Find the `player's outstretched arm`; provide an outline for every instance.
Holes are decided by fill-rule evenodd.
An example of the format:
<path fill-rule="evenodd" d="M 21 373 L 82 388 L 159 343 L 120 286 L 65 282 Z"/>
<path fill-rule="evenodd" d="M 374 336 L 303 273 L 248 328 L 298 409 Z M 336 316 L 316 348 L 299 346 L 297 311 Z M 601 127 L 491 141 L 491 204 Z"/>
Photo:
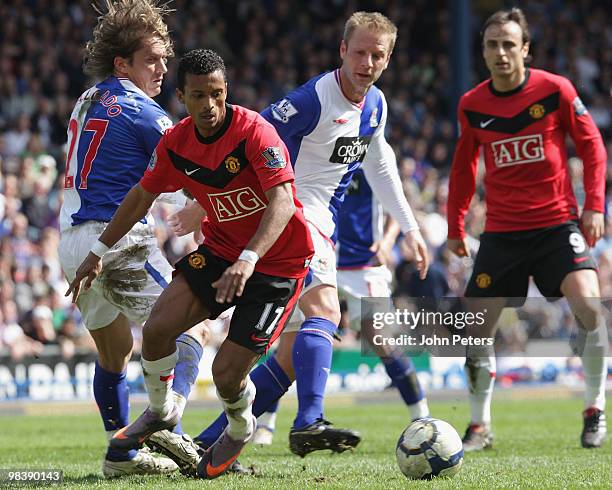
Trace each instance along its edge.
<path fill-rule="evenodd" d="M 233 301 L 234 296 L 241 296 L 246 282 L 252 276 L 258 258 L 263 257 L 277 240 L 296 211 L 291 184 L 289 181 L 268 189 L 265 193 L 268 200 L 268 204 L 255 233 L 244 249 L 254 253 L 258 256 L 252 260 L 248 257 L 239 258 L 233 265 L 229 267 L 217 281 L 211 284 L 217 289 L 216 301 L 220 303 Z"/>
<path fill-rule="evenodd" d="M 101 258 L 104 253 L 113 246 L 139 221 L 145 217 L 158 194 L 152 194 L 144 190 L 138 183 L 128 193 L 117 210 L 111 221 L 92 248 L 92 250 L 77 269 L 75 278 L 70 284 L 65 296 L 73 295 L 72 300 L 75 304 L 79 295 L 82 280 L 86 278 L 85 290 L 89 289 L 93 281 L 99 274 L 102 268 Z"/>

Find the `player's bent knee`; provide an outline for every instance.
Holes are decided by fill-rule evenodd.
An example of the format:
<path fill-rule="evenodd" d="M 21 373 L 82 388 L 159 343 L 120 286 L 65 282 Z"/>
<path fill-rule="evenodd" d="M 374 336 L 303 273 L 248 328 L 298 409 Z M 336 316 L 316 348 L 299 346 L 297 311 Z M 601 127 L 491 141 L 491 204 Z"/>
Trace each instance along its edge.
<path fill-rule="evenodd" d="M 207 344 L 211 338 L 211 334 L 209 326 L 207 324 L 207 320 L 195 326 L 184 332 L 194 338 L 203 346 L 207 345 Z"/>
<path fill-rule="evenodd" d="M 584 269 L 569 273 L 563 280 L 560 287 L 562 293 L 568 300 L 572 299 L 589 298 L 599 298 L 600 294 L 598 277 L 596 271 L 589 269 Z"/>
<path fill-rule="evenodd" d="M 143 328 L 143 343 L 149 345 L 158 345 L 166 342 L 170 336 L 172 338 L 172 334 L 165 329 L 161 323 L 152 321 L 148 321 Z M 175 339 L 178 335 L 174 336 Z"/>
<path fill-rule="evenodd" d="M 274 356 L 277 362 L 291 381 L 295 381 L 295 374 L 293 366 L 292 355 L 292 350 L 289 350 L 289 352 L 283 352 L 281 353 L 277 351 Z"/>
<path fill-rule="evenodd" d="M 331 305 L 318 305 L 310 308 L 309 314 L 306 315 L 306 318 L 310 318 L 314 317 L 323 318 L 329 321 L 335 325 L 337 325 L 340 323 L 341 315 L 339 308 L 335 308 Z"/>
<path fill-rule="evenodd" d="M 130 348 L 127 352 L 122 349 L 122 352 L 113 351 L 112 349 L 104 352 L 101 349 L 98 353 L 98 363 L 104 370 L 113 373 L 121 373 L 126 369 L 132 354 L 132 349 Z"/>
<path fill-rule="evenodd" d="M 90 331 L 98 352 L 98 361 L 101 367 L 107 371 L 115 373 L 120 373 L 125 370 L 131 357 L 133 346 L 133 339 L 128 321 L 125 317 L 120 316 L 113 322 L 104 328 Z"/>
<path fill-rule="evenodd" d="M 216 359 L 212 367 L 212 374 L 215 385 L 220 395 L 224 398 L 231 398 L 238 395 L 241 389 L 244 380 L 237 374 L 236 370 L 232 369 L 226 362 L 216 362 Z"/>
<path fill-rule="evenodd" d="M 338 326 L 341 316 L 337 290 L 334 286 L 321 286 L 306 293 L 300 301 L 300 308 L 306 318 L 317 317 L 326 319 Z"/>
<path fill-rule="evenodd" d="M 579 325 L 586 330 L 591 331 L 596 329 L 603 319 L 602 313 L 598 304 L 593 304 L 593 299 L 590 298 L 585 301 L 578 300 L 573 302 L 572 307 L 573 312 L 579 321 Z"/>

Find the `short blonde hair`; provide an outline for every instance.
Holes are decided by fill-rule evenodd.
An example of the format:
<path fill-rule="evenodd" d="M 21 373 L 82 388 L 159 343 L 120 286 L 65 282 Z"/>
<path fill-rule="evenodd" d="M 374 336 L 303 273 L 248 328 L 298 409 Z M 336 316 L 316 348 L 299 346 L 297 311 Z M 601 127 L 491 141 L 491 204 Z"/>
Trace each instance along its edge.
<path fill-rule="evenodd" d="M 397 37 L 397 27 L 388 17 L 378 12 L 371 12 L 359 11 L 352 14 L 346 22 L 343 35 L 343 39 L 347 44 L 355 29 L 358 27 L 364 26 L 374 31 L 390 35 L 390 51 L 393 51 Z"/>
<path fill-rule="evenodd" d="M 167 26 L 164 21 L 164 16 L 171 12 L 167 5 L 156 0 L 105 0 L 104 13 L 100 7 L 94 6 L 99 14 L 98 23 L 93 32 L 93 39 L 86 44 L 84 59 L 84 70 L 86 74 L 102 79 L 112 75 L 114 71 L 114 59 L 118 56 L 131 59 L 134 53 L 142 47 L 143 40 L 150 37 L 157 37 L 164 43 L 167 58 L 173 55 L 172 44 Z"/>

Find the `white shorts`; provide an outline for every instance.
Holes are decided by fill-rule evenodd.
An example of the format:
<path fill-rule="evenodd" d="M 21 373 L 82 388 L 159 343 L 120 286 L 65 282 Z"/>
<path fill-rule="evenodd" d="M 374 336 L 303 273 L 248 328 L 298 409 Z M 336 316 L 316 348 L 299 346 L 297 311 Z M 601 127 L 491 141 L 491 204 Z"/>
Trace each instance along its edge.
<path fill-rule="evenodd" d="M 303 289 L 300 296 L 302 296 L 315 287 L 323 285 L 330 285 L 337 288 L 336 267 L 336 255 L 335 248 L 330 239 L 323 236 L 315 226 L 308 222 L 308 227 L 310 231 L 315 251 L 309 268 L 309 272 Z M 298 305 L 283 330 L 285 332 L 294 332 L 298 331 L 305 318 Z"/>
<path fill-rule="evenodd" d="M 108 325 L 122 312 L 129 320 L 142 325 L 148 317 L 157 299 L 172 277 L 172 268 L 161 252 L 151 226 L 137 223 L 132 230 L 104 255 L 102 272 L 86 292 L 82 287 L 77 303 L 85 326 L 90 330 L 100 329 Z M 59 247 L 59 258 L 64 273 L 69 283 L 75 278 L 76 271 L 106 226 L 104 222 L 88 222 L 62 231 Z"/>
<path fill-rule="evenodd" d="M 340 270 L 337 273 L 338 288 L 340 298 L 346 300 L 348 308 L 348 312 L 351 328 L 359 330 L 362 316 L 362 307 L 361 298 L 365 297 L 378 298 L 389 298 L 391 294 L 392 272 L 384 265 L 373 267 L 368 267 L 360 269 Z M 376 302 L 377 308 L 380 302 Z"/>

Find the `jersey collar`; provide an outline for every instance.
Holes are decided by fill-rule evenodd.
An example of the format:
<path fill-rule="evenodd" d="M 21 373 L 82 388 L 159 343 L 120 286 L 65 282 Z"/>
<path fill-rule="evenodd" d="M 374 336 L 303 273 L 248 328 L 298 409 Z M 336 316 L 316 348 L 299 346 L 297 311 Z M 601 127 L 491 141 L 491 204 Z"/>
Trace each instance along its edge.
<path fill-rule="evenodd" d="M 491 93 L 496 96 L 501 97 L 506 97 L 511 96 L 521 91 L 527 84 L 530 77 L 530 71 L 527 67 L 525 73 L 525 78 L 521 84 L 515 88 L 509 91 L 499 91 L 494 88 L 492 80 L 489 81 L 488 86 Z"/>
<path fill-rule="evenodd" d="M 211 144 L 215 142 L 219 139 L 226 133 L 228 129 L 231 124 L 233 117 L 233 107 L 229 104 L 226 103 L 226 115 L 223 123 L 219 130 L 211 136 L 207 137 L 202 136 L 198 131 L 194 122 L 194 130 L 196 137 L 200 143 L 207 144 Z"/>
<path fill-rule="evenodd" d="M 123 88 L 129 91 L 132 91 L 137 93 L 148 99 L 149 99 L 153 100 L 143 91 L 132 82 L 129 78 L 112 76 L 123 86 Z"/>
<path fill-rule="evenodd" d="M 342 88 L 340 77 L 340 69 L 336 69 L 334 72 L 334 77 L 337 83 L 339 89 L 345 99 L 352 105 L 362 110 L 365 105 L 365 95 L 361 102 L 357 103 L 349 99 Z"/>

